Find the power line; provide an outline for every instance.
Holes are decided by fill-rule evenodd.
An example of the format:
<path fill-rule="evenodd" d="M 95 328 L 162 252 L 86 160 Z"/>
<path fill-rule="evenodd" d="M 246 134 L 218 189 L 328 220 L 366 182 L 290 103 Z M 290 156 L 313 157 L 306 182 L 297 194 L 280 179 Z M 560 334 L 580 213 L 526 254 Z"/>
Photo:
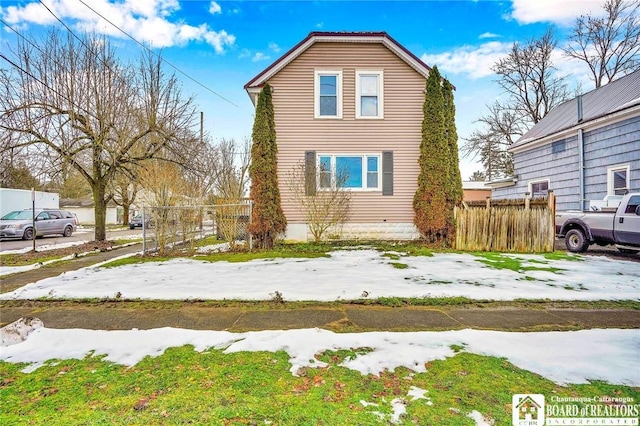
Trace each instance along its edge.
<path fill-rule="evenodd" d="M 171 63 L 156 53 L 131 35 L 98 12 L 90 6 L 86 4 L 83 0 L 77 0 L 101 18 L 117 29 L 136 43 L 149 52 L 170 66 L 175 70 L 192 81 L 221 99 L 238 108 L 238 105 L 221 95 L 181 70 L 176 66 Z M 42 1 L 40 0 L 41 5 Z"/>
<path fill-rule="evenodd" d="M 4 54 L 0 53 L 0 57 L 23 73 L 30 77 L 39 83 L 59 96 L 66 100 L 72 105 L 85 112 L 89 112 L 83 108 L 75 103 L 66 96 L 61 93 L 57 90 L 53 88 L 28 71 L 23 68 L 5 56 Z M 0 20 L 1 23 L 5 21 Z"/>

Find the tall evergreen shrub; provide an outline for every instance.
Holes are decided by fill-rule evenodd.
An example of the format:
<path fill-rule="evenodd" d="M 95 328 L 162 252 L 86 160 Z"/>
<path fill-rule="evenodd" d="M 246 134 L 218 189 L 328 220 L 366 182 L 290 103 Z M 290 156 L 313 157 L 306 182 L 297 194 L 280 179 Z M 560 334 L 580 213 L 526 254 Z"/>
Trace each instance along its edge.
<path fill-rule="evenodd" d="M 463 192 L 461 176 L 459 167 L 458 138 L 455 120 L 455 108 L 453 91 L 453 87 L 448 80 L 444 80 L 442 87 L 445 107 L 445 131 L 448 147 L 448 151 L 449 169 L 447 175 L 448 179 L 446 191 L 447 203 L 447 209 L 453 212 L 454 208 L 461 205 L 463 198 Z M 450 213 L 446 232 L 449 244 L 452 245 L 455 240 L 455 235 L 456 229 L 454 216 Z"/>
<path fill-rule="evenodd" d="M 448 235 L 450 223 L 453 213 L 447 202 L 447 189 L 449 181 L 450 155 L 448 140 L 446 135 L 447 127 L 445 109 L 445 101 L 442 88 L 442 79 L 437 67 L 433 67 L 426 82 L 425 99 L 423 106 L 422 138 L 420 147 L 418 187 L 413 199 L 414 215 L 414 223 L 426 241 L 433 244 L 448 245 Z"/>
<path fill-rule="evenodd" d="M 287 223 L 281 205 L 281 199 L 277 175 L 277 149 L 273 103 L 270 85 L 265 85 L 259 94 L 252 134 L 251 163 L 249 170 L 251 182 L 250 197 L 253 202 L 252 216 L 249 231 L 254 239 L 254 247 L 267 249 L 272 248 L 277 236 L 285 231 Z"/>

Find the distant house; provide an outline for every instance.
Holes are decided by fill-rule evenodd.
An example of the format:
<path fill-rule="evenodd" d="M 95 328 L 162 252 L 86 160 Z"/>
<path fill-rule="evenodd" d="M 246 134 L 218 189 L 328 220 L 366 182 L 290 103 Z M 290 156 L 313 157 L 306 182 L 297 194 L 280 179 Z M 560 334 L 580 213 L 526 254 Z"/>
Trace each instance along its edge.
<path fill-rule="evenodd" d="M 272 86 L 278 149 L 278 176 L 282 199 L 282 206 L 288 222 L 286 239 L 307 240 L 308 234 L 307 225 L 284 184 L 288 171 L 297 164 L 328 172 L 309 174 L 316 177 L 316 187 L 318 191 L 335 181 L 336 170 L 347 170 L 349 178 L 345 184 L 353 193 L 349 222 L 342 229 L 342 237 L 349 238 L 412 239 L 420 236 L 414 225 L 413 197 L 417 188 L 418 163 L 425 85 L 430 68 L 417 57 L 384 32 L 361 32 L 355 33 L 313 32 L 261 72 L 244 86 L 254 104 L 264 84 Z"/>
<path fill-rule="evenodd" d="M 79 223 L 83 225 L 95 225 L 95 209 L 93 200 L 89 199 L 60 199 L 60 208 L 62 208 L 76 214 Z M 105 224 L 112 224 L 121 223 L 121 209 L 109 202 L 106 211 Z"/>
<path fill-rule="evenodd" d="M 480 201 L 485 201 L 487 197 L 491 197 L 491 188 L 487 187 L 487 182 L 481 181 L 462 181 L 463 193 L 463 201 L 467 202 Z"/>
<path fill-rule="evenodd" d="M 490 183 L 493 198 L 523 198 L 527 192 L 534 197 L 546 196 L 548 190 L 554 190 L 558 210 L 585 210 L 589 208 L 587 200 L 601 200 L 608 195 L 622 195 L 628 192 L 640 192 L 640 69 L 629 75 L 563 103 L 552 110 L 513 145 L 510 149 L 514 156 L 515 176 Z"/>

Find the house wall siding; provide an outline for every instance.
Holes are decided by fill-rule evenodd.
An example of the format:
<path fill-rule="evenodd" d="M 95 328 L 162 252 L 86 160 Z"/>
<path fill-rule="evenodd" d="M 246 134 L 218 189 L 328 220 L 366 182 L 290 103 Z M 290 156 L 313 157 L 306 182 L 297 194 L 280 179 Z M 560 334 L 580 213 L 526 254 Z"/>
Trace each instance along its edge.
<path fill-rule="evenodd" d="M 601 200 L 607 193 L 607 168 L 620 164 L 630 164 L 630 191 L 640 191 L 640 117 L 634 117 L 583 133 L 585 164 L 585 200 Z M 550 182 L 549 186 L 557 197 L 557 210 L 580 209 L 578 149 L 577 134 L 565 139 L 565 151 L 558 153 L 552 153 L 552 143 L 514 154 L 514 166 L 519 179 L 515 186 L 493 189 L 492 198 L 521 198 L 529 191 L 528 182 L 548 178 Z"/>
<path fill-rule="evenodd" d="M 328 43 L 322 42 L 312 46 L 270 79 L 267 84 L 272 85 L 278 149 L 278 177 L 281 189 L 282 205 L 289 224 L 304 223 L 303 217 L 288 191 L 286 181 L 289 170 L 304 159 L 305 151 L 316 151 L 320 153 L 331 153 L 374 154 L 389 150 L 393 151 L 394 165 L 394 193 L 390 196 L 383 196 L 381 190 L 375 192 L 353 191 L 350 223 L 413 223 L 412 199 L 417 187 L 419 146 L 421 138 L 422 108 L 424 97 L 425 78 L 381 44 L 367 43 Z M 384 119 L 355 119 L 355 76 L 356 70 L 384 70 Z M 314 119 L 314 70 L 341 70 L 343 89 L 342 98 L 343 112 L 342 119 Z"/>
<path fill-rule="evenodd" d="M 640 115 L 612 125 L 605 126 L 590 132 L 585 140 L 585 191 L 587 200 L 600 200 L 607 195 L 607 169 L 612 166 L 623 164 L 630 164 L 630 192 L 640 192 Z"/>

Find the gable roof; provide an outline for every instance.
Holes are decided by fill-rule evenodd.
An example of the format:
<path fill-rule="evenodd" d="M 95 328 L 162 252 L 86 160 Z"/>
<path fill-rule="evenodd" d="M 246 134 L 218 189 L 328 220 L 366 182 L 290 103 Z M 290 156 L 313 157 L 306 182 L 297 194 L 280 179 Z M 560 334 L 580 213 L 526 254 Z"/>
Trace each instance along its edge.
<path fill-rule="evenodd" d="M 557 106 L 512 145 L 510 150 L 520 148 L 533 142 L 585 123 L 640 105 L 640 69 L 621 78 L 561 104 Z M 581 98 L 582 106 L 582 119 L 579 120 L 578 106 L 579 98 Z"/>
<path fill-rule="evenodd" d="M 243 86 L 246 91 L 253 89 L 260 88 L 274 75 L 316 43 L 323 42 L 346 43 L 378 43 L 383 45 L 405 62 L 411 67 L 426 78 L 428 77 L 430 67 L 391 37 L 385 32 L 311 32 L 308 36 L 301 41 Z"/>

